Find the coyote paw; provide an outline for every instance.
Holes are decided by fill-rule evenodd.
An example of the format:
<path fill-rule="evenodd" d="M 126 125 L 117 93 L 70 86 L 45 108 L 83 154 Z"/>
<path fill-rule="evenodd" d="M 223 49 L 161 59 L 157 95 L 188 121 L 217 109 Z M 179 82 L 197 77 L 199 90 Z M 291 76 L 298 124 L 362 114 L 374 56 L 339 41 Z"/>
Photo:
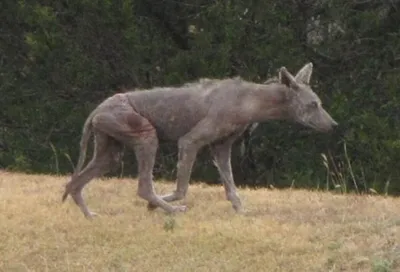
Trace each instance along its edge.
<path fill-rule="evenodd" d="M 240 214 L 244 212 L 244 210 L 242 206 L 243 205 L 233 204 L 232 206 L 236 213 Z"/>
<path fill-rule="evenodd" d="M 89 212 L 85 214 L 85 218 L 89 219 L 90 220 L 94 218 L 95 217 L 99 216 L 99 214 L 94 212 Z"/>
<path fill-rule="evenodd" d="M 187 211 L 187 207 L 183 205 L 179 205 L 177 206 L 172 206 L 172 209 L 168 209 L 167 212 L 170 213 L 176 213 L 185 212 Z M 159 207 L 158 206 L 154 204 L 150 203 L 148 203 L 147 208 L 150 211 L 152 211 Z"/>
<path fill-rule="evenodd" d="M 187 211 L 187 206 L 181 205 L 183 206 L 173 206 L 173 211 L 174 213 L 185 212 Z"/>

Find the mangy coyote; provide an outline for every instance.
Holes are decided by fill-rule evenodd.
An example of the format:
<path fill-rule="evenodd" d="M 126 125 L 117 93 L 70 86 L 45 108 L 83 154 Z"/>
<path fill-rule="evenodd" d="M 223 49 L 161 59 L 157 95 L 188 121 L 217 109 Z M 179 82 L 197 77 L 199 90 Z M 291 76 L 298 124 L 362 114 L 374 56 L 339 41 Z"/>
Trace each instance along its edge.
<path fill-rule="evenodd" d="M 170 213 L 185 211 L 187 206 L 171 206 L 169 202 L 183 199 L 187 193 L 192 167 L 199 149 L 208 145 L 222 180 L 226 196 L 236 211 L 240 211 L 242 207 L 241 201 L 237 193 L 231 169 L 231 147 L 236 138 L 242 134 L 250 124 L 276 119 L 294 121 L 322 132 L 328 132 L 338 125 L 323 108 L 319 97 L 314 93 L 309 84 L 313 66 L 312 63 L 308 63 L 294 76 L 284 67 L 280 68 L 278 80 L 263 84 L 258 84 L 246 81 L 238 77 L 230 79 L 205 79 L 178 87 L 155 88 L 151 90 L 139 90 L 116 94 L 102 102 L 89 116 L 84 124 L 80 146 L 80 157 L 71 179 L 66 186 L 62 201 L 70 194 L 85 216 L 90 219 L 94 214 L 87 207 L 82 196 L 82 189 L 92 179 L 105 174 L 119 160 L 123 144 L 134 150 L 138 165 L 138 195 L 148 201 L 148 209 L 159 207 Z M 152 173 L 159 140 L 178 141 L 177 185 L 176 190 L 170 194 L 159 196 L 155 193 Z M 95 143 L 93 157 L 86 167 L 81 171 L 85 158 L 87 147 L 91 132 L 94 134 Z"/>

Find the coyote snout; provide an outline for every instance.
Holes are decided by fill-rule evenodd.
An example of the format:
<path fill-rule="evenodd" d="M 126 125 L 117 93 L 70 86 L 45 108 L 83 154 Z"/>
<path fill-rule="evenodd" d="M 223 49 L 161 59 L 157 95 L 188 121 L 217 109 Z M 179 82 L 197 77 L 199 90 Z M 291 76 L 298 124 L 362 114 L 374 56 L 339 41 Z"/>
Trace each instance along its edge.
<path fill-rule="evenodd" d="M 315 129 L 322 132 L 328 132 L 332 130 L 339 125 L 338 124 L 321 106 L 319 116 L 317 116 L 316 121 L 314 125 Z M 311 120 L 312 125 L 313 124 L 313 120 Z"/>
<path fill-rule="evenodd" d="M 310 107 L 308 114 L 307 112 L 302 115 L 299 116 L 299 118 L 298 122 L 315 130 L 319 132 L 329 132 L 333 130 L 339 124 L 325 111 L 327 110 L 323 109 L 321 105 L 317 104 L 313 105 L 308 106 Z"/>

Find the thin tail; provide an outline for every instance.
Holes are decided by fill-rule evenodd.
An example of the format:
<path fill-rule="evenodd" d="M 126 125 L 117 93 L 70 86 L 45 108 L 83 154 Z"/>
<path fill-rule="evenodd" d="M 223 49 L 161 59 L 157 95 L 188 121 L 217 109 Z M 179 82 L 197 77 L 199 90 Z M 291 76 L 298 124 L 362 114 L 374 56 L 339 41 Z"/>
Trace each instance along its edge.
<path fill-rule="evenodd" d="M 81 139 L 80 144 L 80 153 L 78 161 L 71 179 L 71 181 L 79 174 L 83 166 L 84 162 L 86 158 L 87 145 L 91 135 L 91 127 L 92 129 L 91 123 L 93 118 L 95 114 L 95 111 L 93 111 L 86 120 L 83 127 Z M 64 202 L 71 190 L 71 186 L 67 186 L 72 183 L 70 182 L 71 183 L 67 184 L 66 189 L 62 197 L 62 202 Z"/>

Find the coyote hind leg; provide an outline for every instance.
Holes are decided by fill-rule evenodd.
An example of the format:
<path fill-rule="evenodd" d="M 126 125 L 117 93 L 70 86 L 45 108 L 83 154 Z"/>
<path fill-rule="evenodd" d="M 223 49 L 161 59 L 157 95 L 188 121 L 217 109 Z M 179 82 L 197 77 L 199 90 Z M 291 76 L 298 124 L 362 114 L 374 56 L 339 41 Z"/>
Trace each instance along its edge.
<path fill-rule="evenodd" d="M 183 211 L 187 210 L 185 206 L 172 206 L 155 194 L 152 174 L 155 162 L 156 155 L 158 147 L 158 138 L 156 132 L 156 130 L 150 122 L 131 108 L 127 107 L 120 107 L 118 114 L 111 114 L 101 113 L 96 116 L 96 126 L 104 132 L 134 150 L 138 165 L 138 172 L 139 178 L 137 195 L 146 200 L 153 205 L 161 208 L 170 213 Z"/>
<path fill-rule="evenodd" d="M 93 157 L 86 167 L 75 177 L 74 176 L 68 184 L 67 182 L 63 200 L 69 193 L 86 218 L 91 219 L 95 214 L 89 210 L 82 196 L 82 191 L 85 185 L 86 185 L 94 178 L 99 177 L 107 173 L 119 158 L 122 147 L 120 143 L 102 132 L 95 131 L 95 141 Z"/>

